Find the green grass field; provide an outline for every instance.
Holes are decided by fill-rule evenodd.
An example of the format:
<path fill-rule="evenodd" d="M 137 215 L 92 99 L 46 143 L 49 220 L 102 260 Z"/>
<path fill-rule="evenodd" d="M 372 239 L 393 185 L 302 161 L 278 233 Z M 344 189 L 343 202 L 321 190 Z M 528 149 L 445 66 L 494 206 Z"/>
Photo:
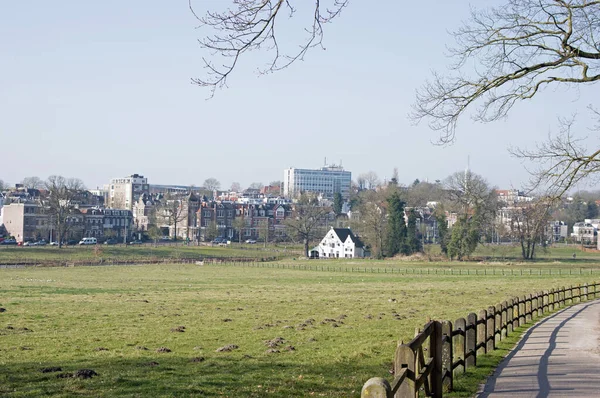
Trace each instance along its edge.
<path fill-rule="evenodd" d="M 56 265 L 71 262 L 96 262 L 100 260 L 107 261 L 151 261 L 175 259 L 197 259 L 205 257 L 214 258 L 279 258 L 295 256 L 299 255 L 300 251 L 297 246 L 271 246 L 264 248 L 259 245 L 239 245 L 235 244 L 229 247 L 185 245 L 181 243 L 176 245 L 162 245 L 154 246 L 149 244 L 130 246 L 121 245 L 71 246 L 60 248 L 51 246 L 33 247 L 0 246 L 0 264 L 21 263 L 33 263 L 45 265 Z"/>
<path fill-rule="evenodd" d="M 389 377 L 393 353 L 398 340 L 409 340 L 427 317 L 452 320 L 514 296 L 554 287 L 591 281 L 590 275 L 534 275 L 530 276 L 354 273 L 232 266 L 178 265 L 0 269 L 0 306 L 6 310 L 0 314 L 0 396 L 15 397 L 48 395 L 70 397 L 156 396 L 303 397 L 309 396 L 358 397 L 363 383 L 372 376 Z M 92 369 L 99 375 L 89 379 L 62 377 L 80 369 Z M 60 367 L 62 371 L 43 373 L 41 368 Z M 216 352 L 227 345 L 238 346 L 230 351 Z M 278 264 L 303 264 L 299 261 L 287 260 Z M 364 261 L 351 264 L 370 266 L 374 262 Z M 159 352 L 163 346 L 171 352 Z M 427 262 L 424 267 L 437 267 Z"/>

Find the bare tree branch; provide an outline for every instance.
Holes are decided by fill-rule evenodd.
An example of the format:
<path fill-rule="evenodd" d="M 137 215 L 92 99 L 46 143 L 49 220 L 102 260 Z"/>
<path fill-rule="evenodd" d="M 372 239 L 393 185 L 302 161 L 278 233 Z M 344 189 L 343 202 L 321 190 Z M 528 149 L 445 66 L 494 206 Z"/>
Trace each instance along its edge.
<path fill-rule="evenodd" d="M 456 47 L 450 49 L 450 55 L 456 62 L 450 67 L 454 72 L 449 77 L 436 74 L 418 91 L 411 118 L 417 122 L 426 119 L 432 129 L 440 132 L 439 142 L 443 144 L 454 141 L 458 119 L 468 110 L 475 111 L 473 118 L 485 122 L 496 120 L 507 115 L 516 102 L 532 98 L 547 86 L 556 84 L 591 83 L 600 80 L 600 19 L 600 1 L 578 0 L 508 0 L 505 6 L 481 11 L 473 10 L 469 22 L 453 34 L 456 40 Z M 471 67 L 474 59 L 478 62 L 476 67 Z"/>
<path fill-rule="evenodd" d="M 214 95 L 215 89 L 226 86 L 228 77 L 236 67 L 241 57 L 246 53 L 255 50 L 264 50 L 271 53 L 271 59 L 266 67 L 259 69 L 260 75 L 284 69 L 296 61 L 301 60 L 310 49 L 316 47 L 323 47 L 323 25 L 330 22 L 339 15 L 350 0 L 329 0 L 329 7 L 323 5 L 324 0 L 312 0 L 311 21 L 305 24 L 306 37 L 296 50 L 286 51 L 281 48 L 276 33 L 276 23 L 286 16 L 292 19 L 297 12 L 292 3 L 296 4 L 298 0 L 232 0 L 232 8 L 222 11 L 207 11 L 203 17 L 194 11 L 193 0 L 188 0 L 190 10 L 200 23 L 200 28 L 206 28 L 211 32 L 199 40 L 200 46 L 211 53 L 211 58 L 203 58 L 206 76 L 192 79 L 192 83 L 211 89 L 211 95 Z"/>
<path fill-rule="evenodd" d="M 533 149 L 510 148 L 509 150 L 513 156 L 533 162 L 535 167 L 529 171 L 532 177 L 529 189 L 534 190 L 544 189 L 550 197 L 559 197 L 566 193 L 569 189 L 585 179 L 594 181 L 598 179 L 600 170 L 600 149 L 592 150 L 585 145 L 584 138 L 578 138 L 573 134 L 574 118 L 559 119 L 560 131 L 556 136 L 549 135 L 547 140 L 539 144 Z M 596 132 L 600 131 L 600 124 L 591 129 Z M 600 117 L 597 111 L 592 110 L 600 123 Z"/>

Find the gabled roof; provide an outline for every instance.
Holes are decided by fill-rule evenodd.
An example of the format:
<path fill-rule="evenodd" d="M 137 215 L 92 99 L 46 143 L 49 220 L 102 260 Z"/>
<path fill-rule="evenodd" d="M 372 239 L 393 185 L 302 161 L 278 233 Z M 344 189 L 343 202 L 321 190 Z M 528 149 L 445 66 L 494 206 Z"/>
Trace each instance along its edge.
<path fill-rule="evenodd" d="M 352 232 L 350 228 L 332 228 L 335 233 L 342 242 L 345 242 L 349 236 L 354 243 L 356 248 L 357 247 L 363 247 L 364 245 L 362 241 L 355 235 Z"/>

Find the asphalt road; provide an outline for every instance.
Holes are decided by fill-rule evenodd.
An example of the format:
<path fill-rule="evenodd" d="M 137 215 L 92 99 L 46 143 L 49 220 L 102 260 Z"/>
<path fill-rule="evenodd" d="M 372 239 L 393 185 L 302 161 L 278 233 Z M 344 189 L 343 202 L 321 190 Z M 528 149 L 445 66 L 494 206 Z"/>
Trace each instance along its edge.
<path fill-rule="evenodd" d="M 536 397 L 600 397 L 600 300 L 583 303 L 564 309 L 541 321 L 527 331 L 518 345 L 505 359 L 488 380 L 483 391 L 477 397 L 484 398 L 509 397 L 513 398 Z"/>

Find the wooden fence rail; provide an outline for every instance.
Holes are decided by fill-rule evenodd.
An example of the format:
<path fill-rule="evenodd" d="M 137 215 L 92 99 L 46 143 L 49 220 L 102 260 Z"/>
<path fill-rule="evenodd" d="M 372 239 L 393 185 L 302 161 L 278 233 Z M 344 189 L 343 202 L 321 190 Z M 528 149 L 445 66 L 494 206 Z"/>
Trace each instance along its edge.
<path fill-rule="evenodd" d="M 386 379 L 375 377 L 368 380 L 362 388 L 361 398 L 418 398 L 419 394 L 435 398 L 442 397 L 444 391 L 452 391 L 454 379 L 468 369 L 477 365 L 477 356 L 485 354 L 496 349 L 497 344 L 512 334 L 516 328 L 566 306 L 600 297 L 600 281 L 588 284 L 551 289 L 513 298 L 475 313 L 468 314 L 466 318 L 459 318 L 453 323 L 447 320 L 441 321 L 429 321 L 410 343 L 399 345 L 396 350 L 394 360 L 395 379 L 390 383 Z"/>

